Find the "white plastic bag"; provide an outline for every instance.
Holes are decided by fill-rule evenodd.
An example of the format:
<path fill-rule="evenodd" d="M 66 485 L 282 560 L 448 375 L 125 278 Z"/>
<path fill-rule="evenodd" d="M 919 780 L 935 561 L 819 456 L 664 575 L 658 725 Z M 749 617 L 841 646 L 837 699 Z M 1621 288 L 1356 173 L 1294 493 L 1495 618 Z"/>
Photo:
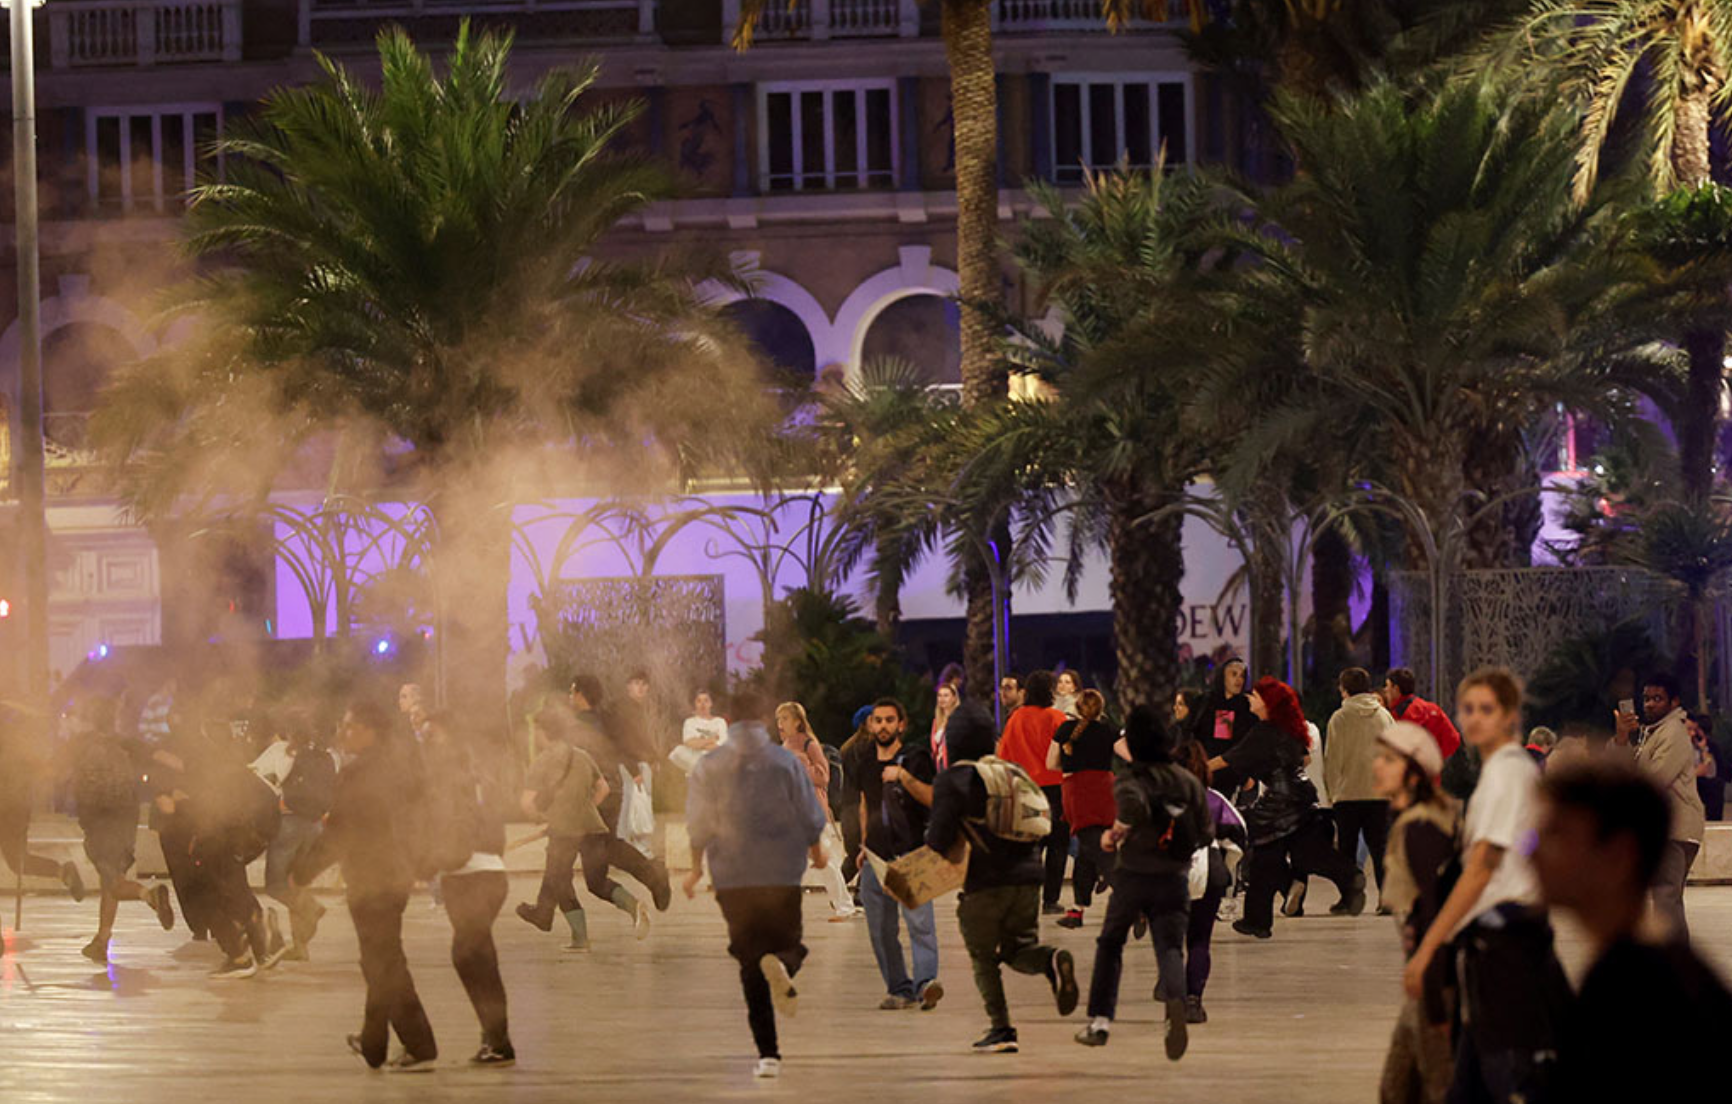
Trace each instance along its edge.
<path fill-rule="evenodd" d="M 622 803 L 617 832 L 619 838 L 637 849 L 647 857 L 653 858 L 653 840 L 655 828 L 655 817 L 650 785 L 650 776 L 647 764 L 639 764 L 644 782 L 638 783 L 623 765 L 620 769 L 622 792 Z"/>
<path fill-rule="evenodd" d="M 1205 846 L 1197 849 L 1192 855 L 1188 877 L 1190 898 L 1194 900 L 1203 898 L 1207 894 L 1210 868 L 1210 855 L 1211 847 Z"/>

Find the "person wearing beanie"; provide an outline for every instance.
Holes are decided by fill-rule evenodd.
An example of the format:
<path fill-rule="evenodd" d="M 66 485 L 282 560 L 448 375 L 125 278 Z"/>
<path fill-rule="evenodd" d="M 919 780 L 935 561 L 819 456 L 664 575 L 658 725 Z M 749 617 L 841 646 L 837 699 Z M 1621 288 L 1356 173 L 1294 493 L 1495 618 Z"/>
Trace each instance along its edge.
<path fill-rule="evenodd" d="M 1272 937 L 1274 895 L 1288 880 L 1320 875 L 1334 882 L 1342 896 L 1332 913 L 1357 916 L 1366 907 L 1365 875 L 1335 849 L 1330 823 L 1320 812 L 1317 792 L 1306 771 L 1308 736 L 1303 710 L 1293 688 L 1271 677 L 1259 679 L 1249 696 L 1250 707 L 1259 720 L 1250 733 L 1209 764 L 1212 771 L 1230 770 L 1234 779 L 1260 782 L 1264 790 L 1246 812 L 1250 840 L 1249 877 L 1243 917 L 1232 925 L 1238 933 L 1264 939 Z"/>
<path fill-rule="evenodd" d="M 1088 1001 L 1089 1024 L 1077 1034 L 1076 1041 L 1086 1046 L 1105 1046 L 1116 1010 L 1125 942 L 1136 920 L 1145 920 L 1161 971 L 1157 995 L 1166 1010 L 1166 1053 L 1172 1061 L 1181 1058 L 1189 1044 L 1184 953 L 1189 927 L 1189 873 L 1194 852 L 1212 842 L 1214 827 L 1203 785 L 1197 777 L 1174 761 L 1177 739 L 1148 706 L 1137 706 L 1127 718 L 1122 745 L 1131 765 L 1115 784 L 1116 821 L 1102 838 L 1102 848 L 1117 855 L 1112 892 L 1097 942 Z"/>
<path fill-rule="evenodd" d="M 1044 869 L 1039 855 L 1044 841 L 1009 840 L 991 833 L 986 825 L 988 789 L 978 765 L 1008 767 L 993 757 L 997 734 L 993 719 L 977 703 L 963 702 L 949 718 L 944 734 L 949 768 L 936 775 L 926 845 L 943 854 L 965 839 L 972 843 L 962 894 L 957 907 L 958 923 L 971 960 L 975 981 L 990 1021 L 988 1032 L 973 1046 L 977 1053 L 1016 1053 L 1018 1034 L 1011 1022 L 1000 969 L 1007 965 L 1015 972 L 1046 977 L 1053 991 L 1060 1016 L 1073 1012 L 1079 997 L 1072 954 L 1040 943 L 1040 900 Z"/>
<path fill-rule="evenodd" d="M 1371 765 L 1373 788 L 1396 815 L 1388 837 L 1382 900 L 1395 916 L 1404 953 L 1409 954 L 1421 943 L 1447 893 L 1446 872 L 1459 848 L 1461 805 L 1437 786 L 1444 760 L 1432 735 L 1412 722 L 1395 722 L 1378 735 Z M 1446 1099 L 1453 1074 L 1453 1059 L 1448 1036 L 1450 1014 L 1443 995 L 1450 981 L 1438 962 L 1427 973 L 1422 997 L 1406 999 L 1395 1025 L 1382 1076 L 1381 1100 L 1441 1104 Z"/>

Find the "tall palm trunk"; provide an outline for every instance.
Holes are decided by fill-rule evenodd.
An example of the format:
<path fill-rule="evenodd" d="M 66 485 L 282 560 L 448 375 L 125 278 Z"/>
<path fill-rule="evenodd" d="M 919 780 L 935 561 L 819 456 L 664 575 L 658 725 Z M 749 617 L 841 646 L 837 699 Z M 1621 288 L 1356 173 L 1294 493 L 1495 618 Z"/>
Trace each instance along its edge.
<path fill-rule="evenodd" d="M 1345 665 L 1351 649 L 1351 597 L 1354 583 L 1352 550 L 1345 537 L 1334 527 L 1319 532 L 1312 546 L 1312 654 L 1309 684 L 1332 682 Z"/>
<path fill-rule="evenodd" d="M 442 669 L 444 695 L 449 707 L 468 731 L 490 740 L 504 741 L 508 730 L 506 672 L 510 647 L 508 601 L 513 536 L 508 514 L 504 517 L 479 495 L 440 499 L 436 512 L 439 541 L 433 551 L 433 571 L 440 612 L 435 638 Z"/>
<path fill-rule="evenodd" d="M 988 313 L 982 310 L 1002 300 L 1002 280 L 996 257 L 998 191 L 997 180 L 997 95 L 989 0 L 941 0 L 941 26 L 950 75 L 957 210 L 957 266 L 961 299 L 960 342 L 963 401 L 968 408 L 999 402 L 1008 392 L 1006 372 L 994 349 L 995 336 Z M 964 644 L 965 692 L 978 702 L 990 702 L 997 689 L 993 674 L 993 598 L 990 576 L 972 550 L 965 559 L 966 635 Z M 1007 524 L 991 533 L 1002 563 L 1008 563 L 1010 534 Z"/>
<path fill-rule="evenodd" d="M 1176 512 L 1153 525 L 1135 526 L 1136 519 L 1166 505 L 1162 498 L 1140 490 L 1116 498 L 1108 529 L 1115 654 L 1118 668 L 1116 691 L 1118 707 L 1125 712 L 1140 704 L 1159 708 L 1171 702 L 1179 684 L 1177 626 L 1183 603 L 1181 588 L 1184 566 L 1181 538 L 1184 516 Z"/>
<path fill-rule="evenodd" d="M 1693 497 L 1707 495 L 1711 488 L 1719 424 L 1720 394 L 1724 379 L 1725 334 L 1717 329 L 1693 329 L 1685 334 L 1683 342 L 1688 355 L 1687 395 L 1677 431 L 1682 481 L 1685 493 Z M 1670 153 L 1674 176 L 1679 187 L 1697 188 L 1711 180 L 1712 84 L 1705 80 L 1703 86 L 1685 95 L 1676 106 L 1676 126 Z"/>

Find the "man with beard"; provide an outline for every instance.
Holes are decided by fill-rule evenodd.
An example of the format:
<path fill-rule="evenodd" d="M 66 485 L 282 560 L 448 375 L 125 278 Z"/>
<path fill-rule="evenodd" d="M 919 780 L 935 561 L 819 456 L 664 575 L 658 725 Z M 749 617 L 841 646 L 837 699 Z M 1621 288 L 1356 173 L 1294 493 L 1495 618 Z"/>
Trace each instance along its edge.
<path fill-rule="evenodd" d="M 875 752 L 861 776 L 860 814 L 865 851 L 888 862 L 922 845 L 936 770 L 930 752 L 918 742 L 905 746 L 906 712 L 900 701 L 887 697 L 876 702 L 867 721 Z M 934 1008 L 945 992 L 937 980 L 938 952 L 932 903 L 909 910 L 886 893 L 869 861 L 860 861 L 860 894 L 877 963 L 888 993 L 880 1004 L 880 1009 Z M 901 946 L 898 920 L 908 927 L 915 975 L 910 979 Z"/>

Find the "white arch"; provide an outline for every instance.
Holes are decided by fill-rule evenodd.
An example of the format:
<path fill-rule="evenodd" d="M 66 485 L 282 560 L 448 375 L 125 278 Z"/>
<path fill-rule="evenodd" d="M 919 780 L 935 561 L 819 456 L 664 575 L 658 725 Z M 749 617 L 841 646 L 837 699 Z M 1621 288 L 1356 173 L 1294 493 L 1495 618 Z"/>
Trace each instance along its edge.
<path fill-rule="evenodd" d="M 758 265 L 759 254 L 754 251 L 741 251 L 731 255 L 735 268 L 745 276 L 752 287 L 752 296 L 711 279 L 699 285 L 698 294 L 705 302 L 720 306 L 753 296 L 789 309 L 804 325 L 813 344 L 816 371 L 821 372 L 829 364 L 843 359 L 836 346 L 835 330 L 831 319 L 815 296 L 797 282 L 781 273 L 760 269 Z"/>
<path fill-rule="evenodd" d="M 39 337 L 44 340 L 67 325 L 84 324 L 99 325 L 115 331 L 129 343 L 138 357 L 147 356 L 156 350 L 157 344 L 143 323 L 128 308 L 113 300 L 89 293 L 89 277 L 82 275 L 61 275 L 57 285 L 57 294 L 41 301 Z M 0 393 L 14 397 L 18 392 L 22 338 L 20 321 L 15 319 L 0 336 Z M 12 434 L 19 432 L 17 402 L 7 402 L 8 418 Z"/>
<path fill-rule="evenodd" d="M 855 288 L 839 308 L 833 324 L 836 334 L 847 341 L 846 365 L 850 381 L 858 380 L 865 336 L 872 322 L 883 309 L 898 299 L 924 294 L 952 297 L 959 292 L 959 278 L 954 271 L 931 264 L 931 248 L 923 244 L 899 247 L 900 263 L 868 278 Z"/>

